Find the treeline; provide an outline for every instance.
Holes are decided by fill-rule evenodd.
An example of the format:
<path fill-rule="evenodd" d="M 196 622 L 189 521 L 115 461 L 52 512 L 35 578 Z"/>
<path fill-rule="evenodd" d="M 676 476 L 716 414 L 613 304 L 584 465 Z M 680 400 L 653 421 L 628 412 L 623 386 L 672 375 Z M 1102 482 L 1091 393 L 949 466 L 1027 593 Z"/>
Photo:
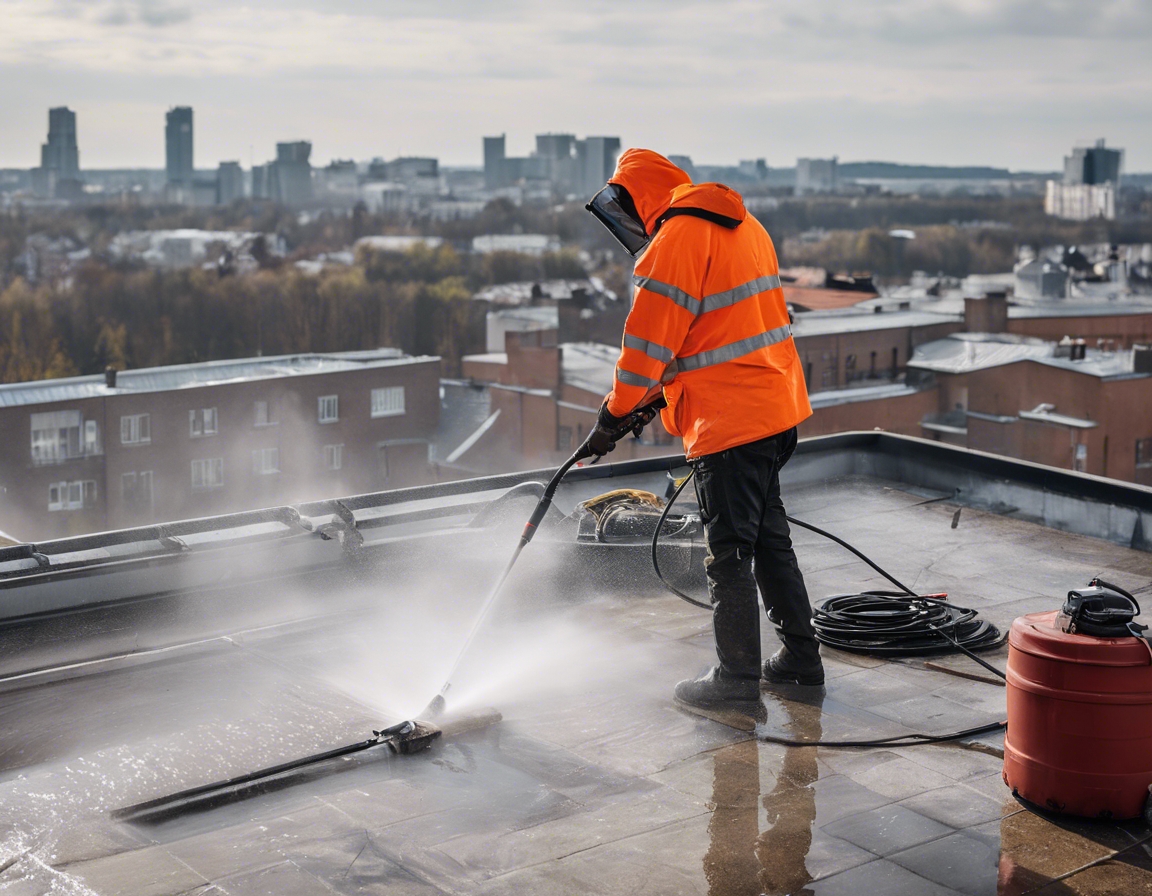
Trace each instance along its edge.
<path fill-rule="evenodd" d="M 1152 222 L 1063 222 L 1048 218 L 1033 227 L 1008 228 L 942 225 L 916 226 L 912 240 L 891 235 L 888 227 L 869 227 L 858 230 L 834 230 L 815 242 L 793 238 L 785 239 L 778 247 L 782 265 L 819 265 L 835 271 L 870 272 L 880 278 L 899 280 L 918 270 L 961 277 L 969 275 L 1010 271 L 1017 260 L 1019 246 L 1027 245 L 1036 248 L 1054 245 L 1078 245 L 1092 243 L 1152 243 Z"/>
<path fill-rule="evenodd" d="M 21 278 L 14 278 L 0 294 L 0 381 L 11 382 L 102 372 L 107 366 L 126 369 L 249 356 L 357 350 L 392 345 L 413 354 L 442 355 L 448 375 L 456 373 L 461 354 L 484 350 L 484 307 L 470 298 L 478 287 L 511 280 L 586 276 L 578 257 L 570 251 L 537 257 L 508 253 L 465 257 L 446 245 L 434 250 L 365 253 L 353 266 L 327 268 L 318 275 L 307 275 L 288 263 L 244 276 L 220 276 L 214 271 L 195 268 L 173 271 L 117 269 L 93 260 L 77 268 L 66 283 L 31 286 Z"/>

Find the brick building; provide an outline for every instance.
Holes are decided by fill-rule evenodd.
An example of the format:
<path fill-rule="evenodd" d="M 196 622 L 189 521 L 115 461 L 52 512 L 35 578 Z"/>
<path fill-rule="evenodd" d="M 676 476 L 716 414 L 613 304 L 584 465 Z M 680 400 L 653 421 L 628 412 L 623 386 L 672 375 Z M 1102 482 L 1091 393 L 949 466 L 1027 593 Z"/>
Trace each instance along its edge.
<path fill-rule="evenodd" d="M 937 412 L 924 418 L 925 435 L 980 450 L 1143 484 L 1152 483 L 1152 348 L 1101 350 L 1078 344 L 1065 345 L 1006 334 L 960 334 L 924 346 L 909 364 L 909 380 L 930 380 L 937 399 Z"/>
<path fill-rule="evenodd" d="M 460 462 L 477 472 L 518 469 L 557 464 L 569 457 L 591 430 L 605 395 L 611 390 L 614 367 L 619 355 L 619 347 L 597 343 L 560 343 L 554 328 L 505 333 L 505 352 L 465 356 L 462 362 L 464 376 L 488 386 L 491 412 L 500 415 Z M 613 460 L 670 453 L 678 444 L 656 419 L 645 431 L 642 440 L 625 439 L 612 454 Z"/>
<path fill-rule="evenodd" d="M 439 358 L 407 356 L 395 348 L 369 351 L 220 361 L 0 386 L 0 480 L 0 529 L 29 540 L 228 512 L 318 497 L 393 488 L 428 481 L 429 444 L 435 438 L 439 414 Z"/>

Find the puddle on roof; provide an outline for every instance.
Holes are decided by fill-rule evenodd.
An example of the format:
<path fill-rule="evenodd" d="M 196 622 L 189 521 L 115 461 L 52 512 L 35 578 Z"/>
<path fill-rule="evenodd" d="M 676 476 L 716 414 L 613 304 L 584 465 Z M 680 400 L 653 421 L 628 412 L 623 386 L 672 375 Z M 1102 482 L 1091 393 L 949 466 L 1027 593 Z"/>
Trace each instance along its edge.
<path fill-rule="evenodd" d="M 1016 803 L 995 779 L 998 759 L 957 746 L 928 746 L 891 751 L 785 748 L 749 739 L 711 752 L 711 812 L 703 870 L 711 896 L 734 894 L 923 893 L 934 884 L 950 892 L 1012 896 L 1042 889 L 1044 895 L 1098 893 L 1107 874 L 1107 892 L 1152 893 L 1152 829 L 1140 821 L 1116 824 L 1043 816 Z M 845 709 L 819 690 L 794 700 L 766 694 L 769 722 L 778 736 L 806 740 L 832 739 L 831 732 L 844 726 Z M 974 774 L 958 781 L 933 769 L 950 770 L 954 776 L 967 766 Z"/>

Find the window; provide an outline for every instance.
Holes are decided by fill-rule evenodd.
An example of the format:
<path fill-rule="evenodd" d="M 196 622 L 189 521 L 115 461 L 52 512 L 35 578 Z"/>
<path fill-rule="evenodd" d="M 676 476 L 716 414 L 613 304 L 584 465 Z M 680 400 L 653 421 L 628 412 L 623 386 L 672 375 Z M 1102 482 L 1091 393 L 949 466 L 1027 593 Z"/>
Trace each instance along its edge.
<path fill-rule="evenodd" d="M 275 425 L 275 421 L 272 407 L 268 401 L 254 401 L 254 425 L 258 427 L 265 426 Z"/>
<path fill-rule="evenodd" d="M 257 449 L 252 451 L 253 473 L 264 475 L 279 473 L 279 452 L 277 447 Z"/>
<path fill-rule="evenodd" d="M 403 415 L 405 411 L 405 390 L 403 386 L 371 389 L 371 417 L 375 418 L 388 416 Z"/>
<path fill-rule="evenodd" d="M 572 447 L 573 432 L 572 427 L 566 426 L 559 426 L 557 433 L 557 451 L 570 451 Z"/>
<path fill-rule="evenodd" d="M 1135 463 L 1137 467 L 1152 467 L 1152 438 L 1145 438 L 1136 441 L 1135 456 Z"/>
<path fill-rule="evenodd" d="M 846 356 L 845 367 L 845 376 L 846 382 L 850 382 L 856 379 L 856 357 L 853 353 Z"/>
<path fill-rule="evenodd" d="M 48 507 L 49 511 L 72 510 L 95 506 L 97 499 L 96 481 L 90 480 L 83 481 L 68 481 L 49 484 L 49 492 Z"/>
<path fill-rule="evenodd" d="M 98 454 L 100 450 L 96 421 L 83 422 L 80 410 L 75 410 L 31 414 L 31 455 L 34 464 L 51 464 L 91 454 Z"/>
<path fill-rule="evenodd" d="M 876 378 L 877 351 L 871 351 L 870 356 L 869 375 L 868 373 L 869 378 Z"/>
<path fill-rule="evenodd" d="M 200 460 L 192 460 L 191 465 L 191 485 L 194 490 L 203 490 L 223 487 L 223 458 L 211 458 Z"/>
<path fill-rule="evenodd" d="M 152 471 L 144 471 L 140 472 L 131 472 L 122 474 L 121 481 L 122 501 L 127 510 L 151 512 L 153 505 L 152 485 L 153 477 Z"/>
<path fill-rule="evenodd" d="M 323 396 L 318 398 L 318 423 L 329 423 L 338 421 L 339 417 L 338 410 L 338 395 Z"/>
<path fill-rule="evenodd" d="M 190 436 L 194 438 L 218 434 L 217 419 L 217 408 L 211 408 L 189 410 L 190 428 Z"/>
<path fill-rule="evenodd" d="M 120 417 L 121 444 L 126 445 L 149 444 L 151 440 L 150 435 L 150 414 L 140 414 Z"/>
<path fill-rule="evenodd" d="M 892 350 L 891 367 L 891 373 L 893 377 L 896 377 L 898 370 L 898 359 L 899 357 L 898 348 L 894 347 Z"/>
<path fill-rule="evenodd" d="M 95 455 L 100 453 L 98 430 L 97 424 L 95 420 L 87 420 L 84 424 L 84 453 L 87 455 Z"/>
<path fill-rule="evenodd" d="M 331 470 L 338 470 L 342 469 L 342 464 L 343 444 L 333 444 L 323 446 L 323 458 L 326 469 Z"/>

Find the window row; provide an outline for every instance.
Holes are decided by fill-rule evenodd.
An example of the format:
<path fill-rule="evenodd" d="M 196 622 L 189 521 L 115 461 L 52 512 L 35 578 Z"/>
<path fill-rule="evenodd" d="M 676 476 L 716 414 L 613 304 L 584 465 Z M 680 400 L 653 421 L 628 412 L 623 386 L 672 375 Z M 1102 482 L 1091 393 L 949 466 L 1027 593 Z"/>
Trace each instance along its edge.
<path fill-rule="evenodd" d="M 83 455 L 78 425 L 65 429 L 50 429 L 43 423 L 39 429 L 34 418 L 33 425 L 33 458 L 63 458 Z M 371 418 L 378 418 L 405 414 L 405 386 L 371 389 Z M 120 421 L 120 438 L 123 445 L 151 444 L 150 414 L 122 415 Z M 215 435 L 219 432 L 217 407 L 189 410 L 189 435 L 193 438 Z M 318 397 L 317 420 L 322 424 L 339 422 L 339 395 L 329 395 Z M 257 427 L 277 425 L 273 409 L 267 400 L 253 402 L 253 425 Z M 96 442 L 96 421 L 87 421 L 86 444 Z M 61 412 L 75 415 L 79 424 L 79 412 Z M 54 415 L 32 415 L 48 418 Z"/>
<path fill-rule="evenodd" d="M 66 481 L 49 484 L 48 511 L 55 511 L 81 509 L 94 507 L 97 502 L 97 483 L 92 480 L 83 480 L 79 481 Z"/>
<path fill-rule="evenodd" d="M 194 490 L 206 490 L 223 486 L 223 458 L 211 458 L 191 461 L 191 485 Z M 280 473 L 279 450 L 276 446 L 251 450 L 252 472 L 258 475 L 267 475 Z M 325 468 L 329 470 L 342 470 L 343 444 L 322 445 L 322 455 Z M 151 481 L 149 477 L 149 496 L 151 492 Z"/>

